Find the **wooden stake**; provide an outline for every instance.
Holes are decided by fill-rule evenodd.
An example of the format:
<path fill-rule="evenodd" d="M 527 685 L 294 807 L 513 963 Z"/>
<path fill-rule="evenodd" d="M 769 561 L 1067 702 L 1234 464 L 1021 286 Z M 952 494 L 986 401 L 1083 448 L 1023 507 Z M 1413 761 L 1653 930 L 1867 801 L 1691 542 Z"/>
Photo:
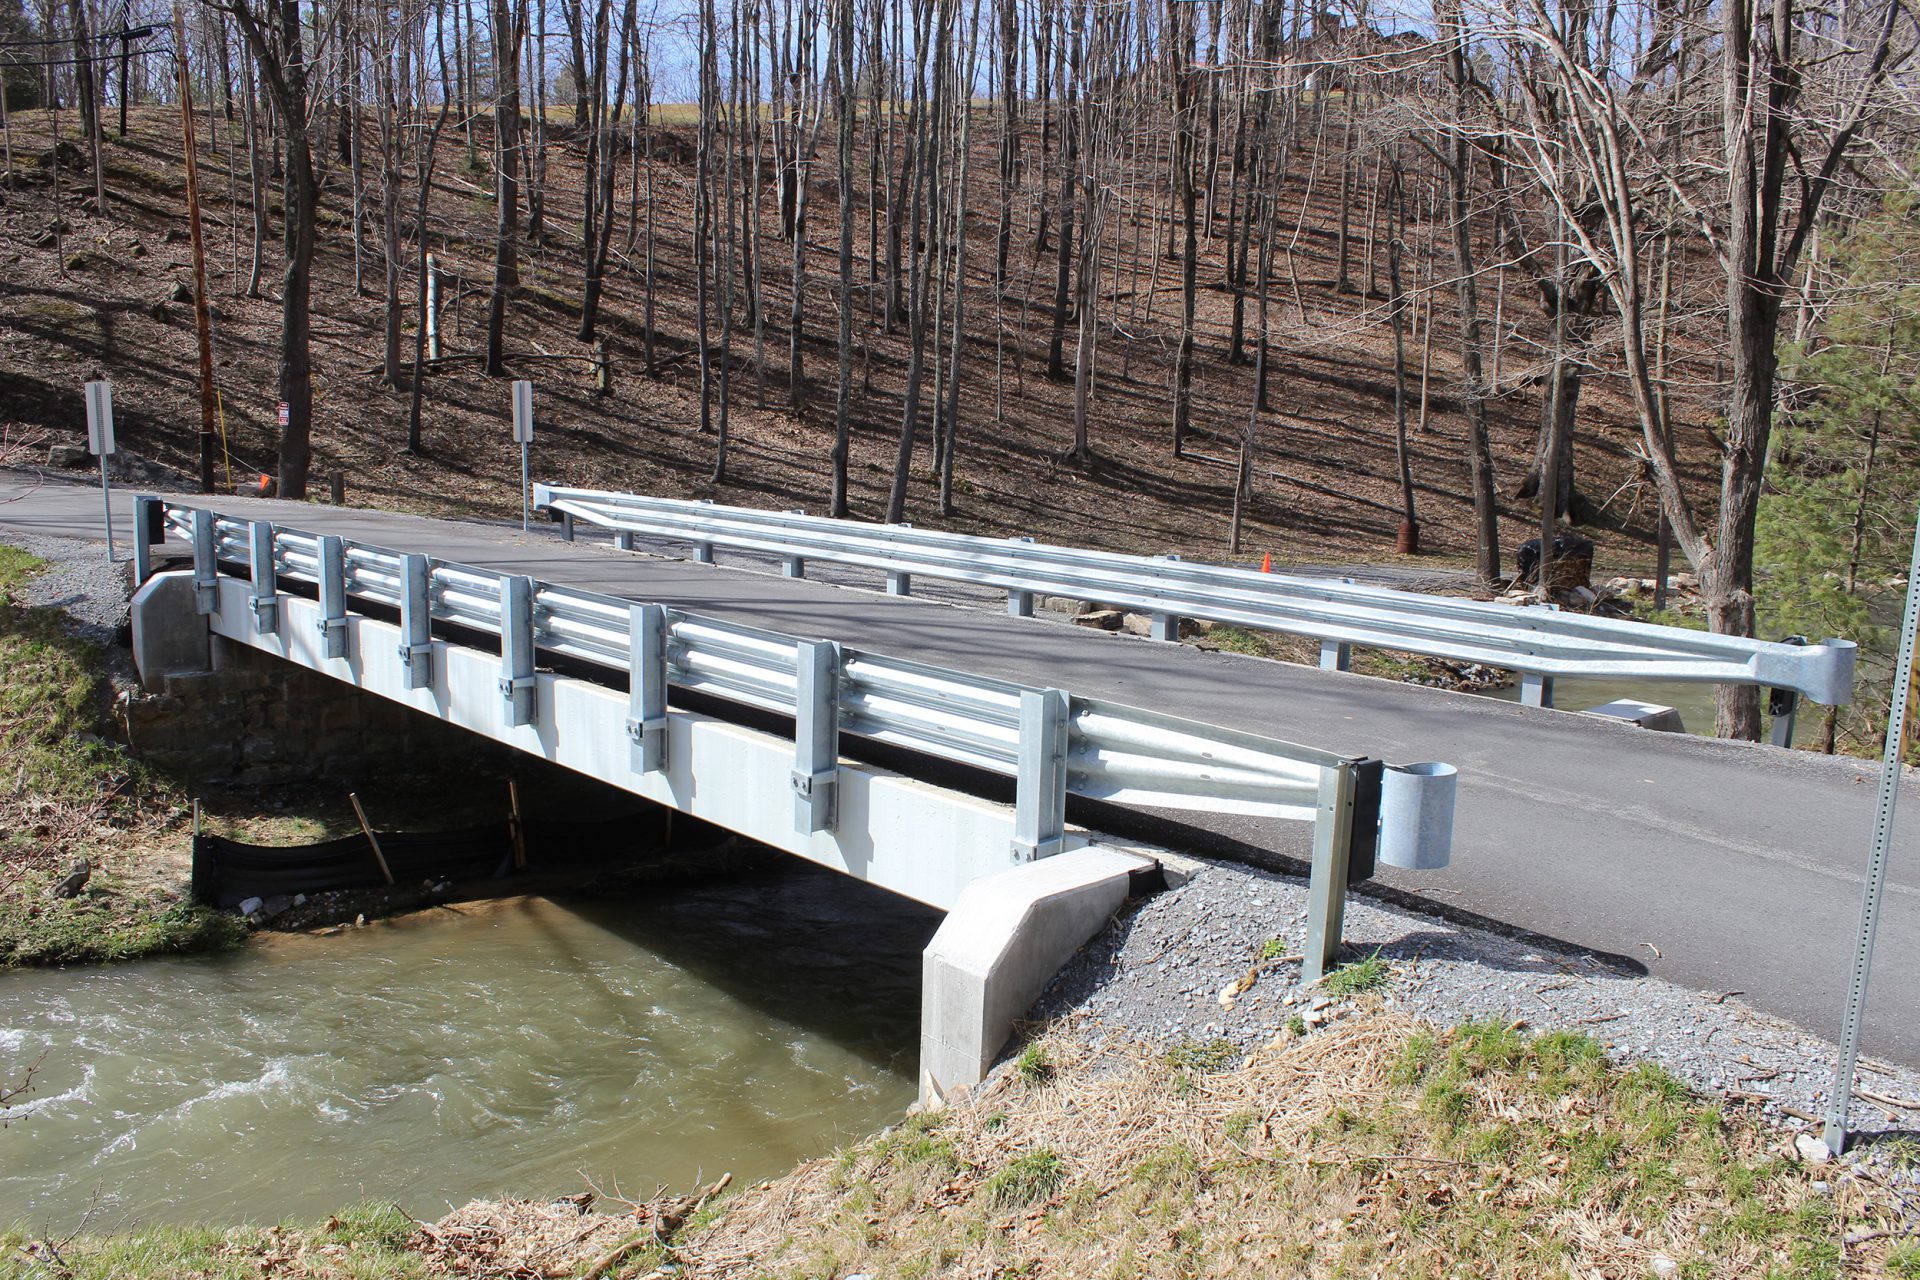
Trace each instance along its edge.
<path fill-rule="evenodd" d="M 516 870 L 526 870 L 527 860 L 524 826 L 516 779 L 509 779 L 510 806 L 511 810 L 509 826 L 513 845 L 514 866 Z"/>
<path fill-rule="evenodd" d="M 395 880 L 378 841 L 356 793 L 350 792 L 349 798 L 363 832 L 368 840 L 372 851 L 386 884 L 393 885 Z"/>

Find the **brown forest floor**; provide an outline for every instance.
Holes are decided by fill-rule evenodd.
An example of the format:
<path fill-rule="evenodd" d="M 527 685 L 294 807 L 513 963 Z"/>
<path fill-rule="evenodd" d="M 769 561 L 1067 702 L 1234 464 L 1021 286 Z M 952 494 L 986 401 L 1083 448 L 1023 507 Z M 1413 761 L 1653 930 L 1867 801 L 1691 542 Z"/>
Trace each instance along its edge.
<path fill-rule="evenodd" d="M 1005 305 L 991 310 L 995 187 L 987 138 L 969 217 L 970 307 L 955 515 L 939 517 L 924 427 L 906 517 L 917 523 L 1142 551 L 1224 555 L 1235 444 L 1251 399 L 1252 369 L 1225 361 L 1231 297 L 1221 285 L 1225 230 L 1203 245 L 1195 422 L 1204 434 L 1184 461 L 1169 454 L 1169 374 L 1180 309 L 1176 261 L 1134 271 L 1131 246 L 1166 237 L 1147 200 L 1110 218 L 1104 288 L 1120 291 L 1119 329 L 1102 328 L 1091 436 L 1097 462 L 1085 471 L 1062 461 L 1072 441 L 1072 384 L 1044 376 L 1054 259 L 1017 242 Z M 691 238 L 692 164 L 652 161 L 658 216 L 656 333 L 664 367 L 655 379 L 642 370 L 640 247 L 624 262 L 626 164 L 602 329 L 614 355 L 614 394 L 594 399 L 587 361 L 525 358 L 578 355 L 580 141 L 558 121 L 552 127 L 545 242 L 523 247 L 523 286 L 508 315 L 509 372 L 537 381 L 536 479 L 764 506 L 824 508 L 836 364 L 836 196 L 829 150 L 812 178 L 805 342 L 810 406 L 798 415 L 786 407 L 789 245 L 778 241 L 769 180 L 762 290 L 768 356 L 762 405 L 752 364 L 752 330 L 736 323 L 729 482 L 711 485 L 714 439 L 698 432 Z M 192 306 L 165 301 L 190 275 L 177 116 L 160 108 L 134 111 L 132 135 L 107 145 L 108 216 L 94 216 L 86 167 L 70 162 L 59 174 L 65 232 L 56 248 L 47 114 L 13 119 L 13 177 L 0 209 L 0 447 L 83 439 L 82 382 L 101 375 L 114 380 L 121 447 L 191 473 L 199 418 Z M 1284 228 L 1272 301 L 1271 412 L 1261 416 L 1258 471 L 1244 546 L 1286 563 L 1391 559 L 1398 516 L 1390 333 L 1385 302 L 1333 291 L 1337 182 L 1320 170 L 1299 232 Z M 345 472 L 350 501 L 442 514 L 507 515 L 517 508 L 518 456 L 508 436 L 508 389 L 469 359 L 433 373 L 426 387 L 425 457 L 404 454 L 407 391 L 380 382 L 382 270 L 375 194 L 368 193 L 364 294 L 354 292 L 350 180 L 336 160 L 326 180 L 314 290 L 315 490 L 330 471 Z M 274 468 L 278 291 L 278 218 L 267 243 L 260 297 L 244 297 L 250 237 L 244 142 L 229 173 L 227 128 L 208 130 L 203 116 L 201 173 L 215 316 L 216 364 L 235 485 Z M 442 332 L 450 356 L 482 349 L 493 221 L 485 121 L 475 124 L 482 171 L 470 171 L 457 123 L 440 144 L 431 230 L 445 272 Z M 1600 512 L 1600 561 L 1609 571 L 1642 565 L 1652 552 L 1653 506 L 1629 450 L 1637 432 L 1621 383 L 1600 351 L 1580 407 L 1579 487 Z M 1472 550 L 1451 288 L 1436 290 L 1431 423 L 1411 440 L 1426 563 L 1467 561 Z M 880 515 L 898 441 L 907 341 L 858 324 L 851 491 L 856 516 Z M 1490 408 L 1506 551 L 1537 528 L 1533 506 L 1508 497 L 1531 455 L 1541 385 L 1524 377 L 1541 328 L 1530 289 L 1509 274 L 1505 315 L 1523 334 L 1507 351 L 1507 386 Z M 1704 432 L 1681 443 L 1690 483 L 1709 507 L 1715 464 Z M 866 276 L 867 205 L 856 203 L 856 278 Z M 1354 275 L 1362 273 L 1366 209 L 1355 212 Z M 403 279 L 410 358 L 414 274 Z M 1288 180 L 1294 212 L 1304 173 Z"/>

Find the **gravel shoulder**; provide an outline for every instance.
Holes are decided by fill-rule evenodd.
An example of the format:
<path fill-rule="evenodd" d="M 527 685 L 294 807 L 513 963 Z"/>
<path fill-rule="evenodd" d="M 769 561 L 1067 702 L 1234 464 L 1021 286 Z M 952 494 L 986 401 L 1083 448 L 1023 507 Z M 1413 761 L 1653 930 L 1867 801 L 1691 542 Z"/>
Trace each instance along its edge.
<path fill-rule="evenodd" d="M 1297 954 L 1305 937 L 1306 883 L 1296 878 L 1231 863 L 1204 862 L 1185 884 L 1134 904 L 1070 962 L 1040 999 L 1035 1017 L 1074 1019 L 1088 1034 L 1138 1040 L 1166 1048 L 1228 1042 L 1238 1051 L 1267 1042 L 1292 1025 L 1318 1029 L 1378 1003 L 1442 1025 L 1487 1018 L 1544 1030 L 1573 1030 L 1596 1038 L 1617 1061 L 1653 1061 L 1705 1094 L 1757 1111 L 1777 1124 L 1817 1134 L 1830 1094 L 1837 1053 L 1833 1045 L 1742 1003 L 1739 991 L 1694 991 L 1651 977 L 1626 973 L 1588 952 L 1566 952 L 1380 903 L 1358 893 L 1349 897 L 1344 934 L 1348 964 L 1377 954 L 1386 967 L 1386 979 L 1371 995 L 1341 998 L 1301 985 Z M 1920 1072 L 1868 1058 L 1861 1062 L 1851 1116 L 1854 1132 L 1882 1137 L 1920 1135 Z M 1878 999 L 1899 1001 L 1902 993 L 1879 991 Z"/>

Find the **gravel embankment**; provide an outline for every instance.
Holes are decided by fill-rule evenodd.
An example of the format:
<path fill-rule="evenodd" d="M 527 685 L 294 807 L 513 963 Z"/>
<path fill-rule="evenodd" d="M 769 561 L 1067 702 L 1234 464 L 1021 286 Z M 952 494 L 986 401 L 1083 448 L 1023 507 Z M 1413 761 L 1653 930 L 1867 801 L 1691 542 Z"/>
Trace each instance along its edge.
<path fill-rule="evenodd" d="M 1349 899 L 1344 933 L 1350 960 L 1378 951 L 1391 975 L 1378 992 L 1388 1005 L 1441 1024 L 1494 1017 L 1540 1030 L 1569 1029 L 1592 1035 L 1618 1060 L 1651 1060 L 1706 1092 L 1758 1108 L 1775 1122 L 1803 1125 L 1824 1114 L 1835 1064 L 1835 1047 L 1781 1020 L 1753 1011 L 1732 992 L 1699 992 L 1611 967 L 1588 953 L 1567 953 L 1379 904 L 1357 894 Z M 1307 899 L 1304 881 L 1242 866 L 1208 863 L 1186 884 L 1145 901 L 1082 951 L 1041 998 L 1040 1016 L 1081 1016 L 1095 1035 L 1105 1031 L 1162 1045 L 1225 1039 L 1242 1048 L 1270 1040 L 1297 1017 L 1311 1026 L 1344 1016 L 1355 1004 L 1300 985 L 1297 958 L 1261 965 L 1263 949 L 1295 958 L 1304 942 Z M 1851 1119 L 1858 1131 L 1920 1130 L 1920 1072 L 1868 1058 L 1861 1066 L 1857 1089 L 1886 1100 L 1884 1104 L 1856 1093 Z M 1258 967 L 1258 979 L 1227 1006 L 1221 993 Z"/>
<path fill-rule="evenodd" d="M 85 540 L 29 535 L 11 531 L 0 535 L 1 540 L 48 562 L 48 569 L 24 583 L 18 594 L 25 603 L 60 608 L 72 619 L 74 633 L 106 645 L 129 623 L 128 592 L 129 574 L 124 539 L 119 561 L 109 562 L 103 545 Z"/>

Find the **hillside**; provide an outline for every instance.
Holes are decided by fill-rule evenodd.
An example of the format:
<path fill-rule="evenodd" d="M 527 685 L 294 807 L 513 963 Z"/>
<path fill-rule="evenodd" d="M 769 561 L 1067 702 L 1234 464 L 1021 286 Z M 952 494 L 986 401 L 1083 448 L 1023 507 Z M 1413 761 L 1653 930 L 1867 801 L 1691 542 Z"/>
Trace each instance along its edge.
<path fill-rule="evenodd" d="M 1225 359 L 1231 304 L 1224 280 L 1225 226 L 1202 245 L 1195 444 L 1183 460 L 1169 450 L 1170 371 L 1180 303 L 1178 260 L 1153 252 L 1168 232 L 1156 197 L 1121 202 L 1109 233 L 1104 281 L 1120 295 L 1099 341 L 1089 468 L 1068 463 L 1074 386 L 1045 376 L 1053 256 L 1016 246 L 1007 292 L 994 310 L 991 146 L 976 141 L 977 209 L 969 209 L 969 294 L 954 516 L 940 517 L 924 426 L 907 517 L 916 523 L 1192 556 L 1224 555 L 1238 436 L 1247 418 L 1254 373 Z M 535 478 L 763 506 L 824 508 L 833 418 L 837 230 L 831 147 L 822 147 L 809 188 L 805 411 L 786 403 L 791 245 L 777 239 L 770 182 L 760 283 L 767 367 L 756 376 L 752 328 L 736 319 L 728 482 L 710 484 L 715 440 L 699 432 L 691 236 L 692 148 L 669 131 L 640 169 L 654 190 L 657 377 L 645 374 L 641 249 L 625 256 L 630 155 L 620 165 L 614 251 L 602 326 L 612 356 L 612 394 L 595 397 L 589 345 L 578 342 L 582 141 L 558 117 L 552 124 L 544 240 L 523 247 L 523 283 L 508 316 L 509 373 L 537 382 Z M 36 462 L 47 444 L 81 438 L 83 381 L 113 379 L 122 447 L 191 475 L 199 414 L 178 118 L 167 108 L 140 108 L 128 139 L 107 141 L 105 216 L 91 209 L 91 179 L 65 119 L 57 185 L 47 113 L 12 120 L 12 173 L 0 210 L 0 455 Z M 352 183 L 335 156 L 326 177 L 314 287 L 315 491 L 343 472 L 350 501 L 426 512 L 505 515 L 517 509 L 518 458 L 508 432 L 508 387 L 480 373 L 494 219 L 485 118 L 474 123 L 477 162 L 470 162 L 456 122 L 439 148 L 429 243 L 443 265 L 443 358 L 426 381 L 424 455 L 404 453 L 408 387 L 382 384 L 378 162 L 368 161 L 362 292 L 355 292 Z M 1337 184 L 1308 159 L 1291 198 L 1305 209 L 1272 289 L 1271 412 L 1260 415 L 1254 496 L 1246 512 L 1245 548 L 1288 563 L 1391 559 L 1398 520 L 1391 343 L 1385 299 L 1334 292 Z M 279 274 L 277 202 L 255 297 L 246 295 L 252 227 L 244 140 L 220 118 L 201 119 L 201 175 L 226 452 L 221 479 L 244 488 L 274 466 Z M 1444 251 L 1431 268 L 1409 261 L 1416 282 L 1433 278 L 1430 419 L 1411 446 L 1426 563 L 1460 562 L 1472 554 L 1453 300 Z M 1603 325 L 1580 410 L 1579 473 L 1607 570 L 1650 559 L 1655 513 L 1630 451 L 1637 430 L 1607 352 Z M 1533 450 L 1539 406 L 1540 311 L 1516 273 L 1505 284 L 1506 376 L 1489 412 L 1507 552 L 1536 529 L 1536 508 L 1510 496 Z M 899 437 L 907 342 L 904 325 L 885 335 L 859 318 L 851 482 L 854 515 L 879 517 Z M 1718 467 L 1704 431 L 1680 440 L 1689 482 L 1709 505 Z M 856 205 L 856 279 L 867 278 L 865 189 Z M 411 358 L 415 247 L 409 242 L 402 286 Z M 1425 345 L 1417 332 L 1408 343 L 1414 390 Z M 1496 283 L 1489 271 L 1481 296 L 1490 321 Z M 1408 241 L 1424 245 L 1434 228 L 1415 222 Z"/>

